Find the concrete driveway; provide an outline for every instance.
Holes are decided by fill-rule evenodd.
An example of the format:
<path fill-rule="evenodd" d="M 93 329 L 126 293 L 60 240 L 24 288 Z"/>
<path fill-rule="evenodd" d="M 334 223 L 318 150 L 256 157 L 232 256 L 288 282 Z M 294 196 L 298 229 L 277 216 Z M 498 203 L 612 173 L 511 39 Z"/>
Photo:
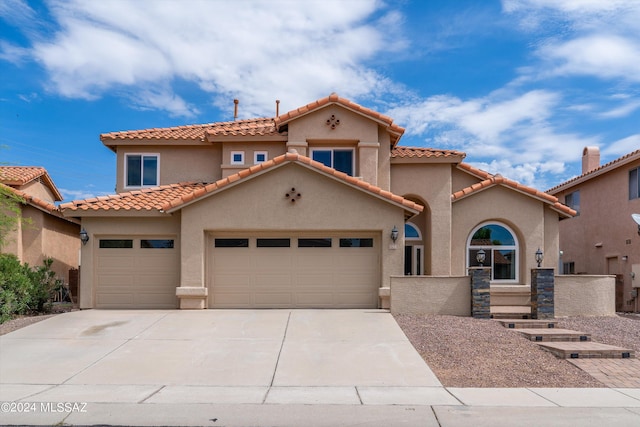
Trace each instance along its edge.
<path fill-rule="evenodd" d="M 246 310 L 162 311 L 89 310 L 63 314 L 0 337 L 0 401 L 38 401 L 138 403 L 311 404 L 416 404 L 426 399 L 433 403 L 434 398 L 444 404 L 459 404 L 446 391 L 409 342 L 390 314 L 380 310 Z"/>

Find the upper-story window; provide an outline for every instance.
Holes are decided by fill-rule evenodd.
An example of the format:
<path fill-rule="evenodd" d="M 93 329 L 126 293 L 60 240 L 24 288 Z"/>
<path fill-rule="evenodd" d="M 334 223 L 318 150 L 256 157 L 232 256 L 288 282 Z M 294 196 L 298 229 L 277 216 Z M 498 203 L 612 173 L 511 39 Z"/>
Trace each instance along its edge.
<path fill-rule="evenodd" d="M 578 190 L 573 192 L 566 195 L 565 196 L 565 205 L 576 211 L 578 216 L 580 213 L 580 191 Z"/>
<path fill-rule="evenodd" d="M 244 164 L 244 151 L 232 151 L 231 154 L 230 164 L 235 165 Z"/>
<path fill-rule="evenodd" d="M 322 163 L 327 166 L 352 176 L 354 175 L 354 149 L 312 149 L 312 159 Z"/>
<path fill-rule="evenodd" d="M 257 164 L 262 163 L 268 160 L 268 153 L 265 151 L 255 151 L 254 154 L 254 164 Z"/>
<path fill-rule="evenodd" d="M 629 171 L 629 200 L 640 198 L 640 167 Z"/>
<path fill-rule="evenodd" d="M 146 187 L 157 186 L 159 182 L 159 154 L 126 154 L 125 159 L 126 171 L 125 169 L 126 187 Z"/>

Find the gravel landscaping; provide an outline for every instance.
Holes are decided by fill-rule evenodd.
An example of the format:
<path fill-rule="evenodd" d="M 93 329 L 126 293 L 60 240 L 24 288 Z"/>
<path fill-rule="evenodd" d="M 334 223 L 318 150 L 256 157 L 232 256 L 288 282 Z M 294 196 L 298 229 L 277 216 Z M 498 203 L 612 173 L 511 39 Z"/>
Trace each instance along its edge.
<path fill-rule="evenodd" d="M 420 316 L 396 315 L 396 320 L 414 346 L 445 387 L 603 387 L 604 385 L 566 360 L 559 359 L 513 330 L 509 330 L 494 320 L 485 320 L 462 317 L 434 315 Z M 560 319 L 557 327 L 591 333 L 594 341 L 630 348 L 640 354 L 640 316 L 609 317 L 585 317 Z"/>

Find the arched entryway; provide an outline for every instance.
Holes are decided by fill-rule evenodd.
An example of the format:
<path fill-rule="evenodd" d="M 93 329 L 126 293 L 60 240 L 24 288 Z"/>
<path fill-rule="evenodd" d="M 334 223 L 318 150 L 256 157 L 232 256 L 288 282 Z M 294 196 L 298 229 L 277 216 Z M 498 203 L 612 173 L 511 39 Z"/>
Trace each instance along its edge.
<path fill-rule="evenodd" d="M 410 219 L 405 223 L 404 230 L 404 238 L 405 244 L 404 251 L 404 275 L 421 275 L 430 274 L 430 223 L 429 221 L 430 217 L 428 205 L 420 198 L 409 195 L 405 195 L 404 197 L 425 207 L 422 213 Z"/>

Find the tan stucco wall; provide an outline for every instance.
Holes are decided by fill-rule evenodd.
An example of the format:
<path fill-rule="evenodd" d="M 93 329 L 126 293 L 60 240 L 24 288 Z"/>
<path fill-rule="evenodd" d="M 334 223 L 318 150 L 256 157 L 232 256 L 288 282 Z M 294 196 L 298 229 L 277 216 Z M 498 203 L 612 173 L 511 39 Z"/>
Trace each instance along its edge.
<path fill-rule="evenodd" d="M 263 232 L 268 230 L 298 232 L 332 230 L 367 231 L 382 235 L 381 274 L 381 286 L 389 286 L 389 275 L 402 273 L 403 243 L 398 240 L 397 249 L 390 249 L 390 232 L 394 225 L 400 228 L 403 223 L 403 209 L 297 164 L 286 164 L 256 178 L 249 180 L 182 209 L 182 275 L 181 286 L 205 287 L 206 243 L 206 232 L 237 230 L 244 233 L 253 230 Z M 294 203 L 285 198 L 285 193 L 293 187 L 302 197 Z"/>
<path fill-rule="evenodd" d="M 47 213 L 28 205 L 22 205 L 21 210 L 24 223 L 19 223 L 16 229 L 8 236 L 6 245 L 2 248 L 2 252 L 16 255 L 21 262 L 26 263 L 33 267 L 38 267 L 42 265 L 44 258 L 53 258 L 53 263 L 51 269 L 55 272 L 56 277 L 68 282 L 69 278 L 68 271 L 72 268 L 77 268 L 80 242 L 79 237 L 80 226 L 68 221 Z"/>
<path fill-rule="evenodd" d="M 481 181 L 481 180 L 467 172 L 459 169 L 455 165 L 451 167 L 452 171 L 452 193 L 454 193 L 468 187 Z"/>
<path fill-rule="evenodd" d="M 447 164 L 392 164 L 391 173 L 391 192 L 413 199 L 418 198 L 425 202 L 430 217 L 425 220 L 430 227 L 428 231 L 422 230 L 425 249 L 431 258 L 425 262 L 425 271 L 435 276 L 451 275 L 451 166 Z"/>
<path fill-rule="evenodd" d="M 613 316 L 616 314 L 615 307 L 615 276 L 568 275 L 555 276 L 555 314 L 557 317 L 578 316 Z"/>
<path fill-rule="evenodd" d="M 421 276 L 392 276 L 391 281 L 391 314 L 433 314 L 463 316 L 471 316 L 471 288 L 469 276 L 445 277 Z"/>
<path fill-rule="evenodd" d="M 17 188 L 17 189 L 37 198 L 52 204 L 57 201 L 53 193 L 50 188 L 39 181 L 35 180 Z"/>
<path fill-rule="evenodd" d="M 248 142 L 234 141 L 232 142 L 226 142 L 222 143 L 222 177 L 226 177 L 245 169 L 249 168 L 254 165 L 254 156 L 255 152 L 268 152 L 268 160 L 283 154 L 287 151 L 285 142 Z M 231 153 L 237 151 L 244 152 L 245 165 L 231 165 Z"/>
<path fill-rule="evenodd" d="M 557 264 L 557 245 L 552 241 L 545 241 L 545 234 L 553 240 L 553 217 L 557 218 L 557 214 L 547 215 L 544 203 L 531 198 L 501 186 L 495 186 L 474 195 L 457 201 L 453 203 L 452 222 L 452 274 L 461 275 L 466 273 L 466 245 L 470 234 L 476 226 L 487 221 L 495 221 L 506 224 L 514 231 L 518 240 L 520 250 L 519 263 L 519 283 L 530 285 L 530 269 L 536 267 L 535 258 L 535 253 L 538 248 L 545 250 L 545 255 L 542 267 L 547 268 L 555 268 Z M 545 231 L 545 219 L 549 228 Z"/>
<path fill-rule="evenodd" d="M 175 147 L 158 145 L 140 146 L 122 146 L 118 148 L 117 159 L 116 192 L 122 192 L 132 190 L 124 187 L 125 181 L 125 166 L 124 162 L 125 154 L 159 154 L 160 185 L 191 181 L 202 182 L 214 182 L 222 177 L 221 164 L 223 160 L 221 156 L 222 147 L 218 144 L 214 144 L 204 147 L 181 147 L 178 142 Z"/>
<path fill-rule="evenodd" d="M 123 238 L 133 238 L 141 236 L 175 236 L 176 239 L 180 239 L 180 213 L 178 212 L 173 215 L 159 218 L 143 217 L 84 217 L 81 224 L 89 234 L 90 239 L 88 243 L 81 248 L 81 277 L 80 308 L 93 308 L 94 304 L 95 260 L 97 253 L 99 239 L 104 237 Z M 181 247 L 179 241 L 176 247 Z"/>
<path fill-rule="evenodd" d="M 634 300 L 630 297 L 633 284 L 631 277 L 632 264 L 640 264 L 640 237 L 638 233 L 638 227 L 631 218 L 631 213 L 640 213 L 640 198 L 629 200 L 629 171 L 640 166 L 640 160 L 636 160 L 603 174 L 597 176 L 554 194 L 563 203 L 567 194 L 580 190 L 581 215 L 560 222 L 560 249 L 563 253 L 562 263 L 575 262 L 575 274 L 621 274 L 624 282 L 621 310 L 631 310 L 640 311 L 640 297 Z"/>

